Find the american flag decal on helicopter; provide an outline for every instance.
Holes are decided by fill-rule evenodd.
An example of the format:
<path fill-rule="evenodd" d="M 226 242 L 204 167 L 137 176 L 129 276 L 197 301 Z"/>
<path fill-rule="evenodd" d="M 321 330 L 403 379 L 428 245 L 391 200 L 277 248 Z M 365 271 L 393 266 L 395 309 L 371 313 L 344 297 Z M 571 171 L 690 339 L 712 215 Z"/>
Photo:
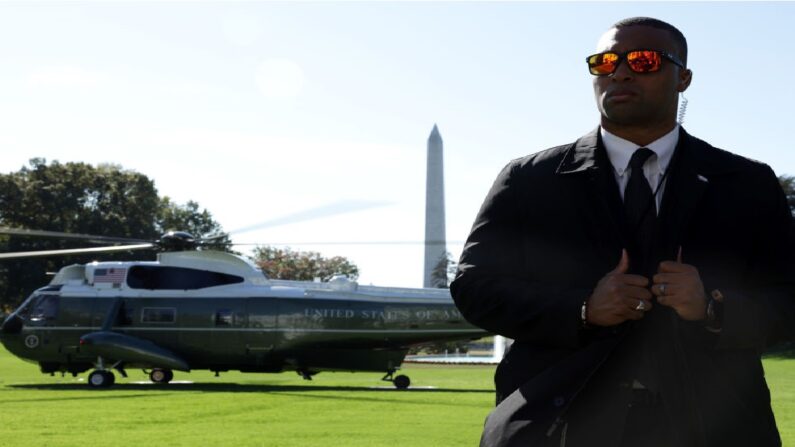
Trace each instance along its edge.
<path fill-rule="evenodd" d="M 126 273 L 127 268 L 102 268 L 94 270 L 94 283 L 120 283 L 124 280 Z"/>

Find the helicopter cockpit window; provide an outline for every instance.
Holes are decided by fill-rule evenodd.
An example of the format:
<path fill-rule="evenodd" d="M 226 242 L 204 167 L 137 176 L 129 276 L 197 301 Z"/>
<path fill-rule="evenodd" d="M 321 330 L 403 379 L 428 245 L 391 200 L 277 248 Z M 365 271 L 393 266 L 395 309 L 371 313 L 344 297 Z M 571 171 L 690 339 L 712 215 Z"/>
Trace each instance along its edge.
<path fill-rule="evenodd" d="M 174 323 L 176 320 L 176 308 L 142 308 L 142 323 Z"/>
<path fill-rule="evenodd" d="M 127 277 L 127 283 L 130 288 L 141 289 L 191 290 L 238 283 L 243 282 L 243 278 L 239 276 L 216 272 L 179 267 L 142 265 L 131 267 Z"/>
<path fill-rule="evenodd" d="M 55 295 L 39 295 L 34 297 L 29 306 L 30 311 L 29 320 L 33 322 L 52 320 L 56 318 L 58 307 L 58 297 Z"/>

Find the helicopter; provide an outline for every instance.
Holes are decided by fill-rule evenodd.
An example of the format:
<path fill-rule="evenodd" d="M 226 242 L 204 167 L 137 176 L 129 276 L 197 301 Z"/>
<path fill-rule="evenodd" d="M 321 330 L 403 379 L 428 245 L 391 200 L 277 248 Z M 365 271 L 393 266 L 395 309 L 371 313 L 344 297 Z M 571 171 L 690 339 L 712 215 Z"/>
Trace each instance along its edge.
<path fill-rule="evenodd" d="M 37 363 L 42 373 L 82 374 L 90 370 L 86 384 L 93 388 L 106 388 L 115 384 L 115 372 L 126 378 L 128 368 L 143 369 L 153 383 L 168 384 L 176 371 L 210 370 L 217 375 L 232 370 L 255 373 L 272 373 L 293 370 L 308 380 L 321 371 L 364 371 L 385 373 L 382 379 L 401 389 L 410 387 L 410 377 L 397 374 L 410 347 L 433 342 L 481 338 L 488 333 L 466 322 L 455 306 L 447 289 L 364 286 L 340 274 L 327 282 L 273 280 L 248 259 L 229 252 L 196 249 L 212 238 L 200 240 L 185 232 L 169 232 L 157 242 L 0 227 L 0 234 L 88 239 L 127 244 L 102 247 L 0 254 L 0 259 L 159 248 L 156 261 L 99 261 L 62 267 L 49 284 L 34 291 L 0 326 L 0 341 L 10 353 L 24 360 Z"/>

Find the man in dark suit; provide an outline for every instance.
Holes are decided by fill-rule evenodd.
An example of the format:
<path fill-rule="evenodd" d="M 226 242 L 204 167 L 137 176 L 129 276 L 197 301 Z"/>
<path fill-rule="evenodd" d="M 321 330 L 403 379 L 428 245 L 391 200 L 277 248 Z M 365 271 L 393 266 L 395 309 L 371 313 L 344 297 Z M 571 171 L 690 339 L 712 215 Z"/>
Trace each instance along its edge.
<path fill-rule="evenodd" d="M 676 122 L 678 95 L 689 87 L 693 74 L 687 67 L 687 43 L 679 29 L 652 18 L 632 18 L 617 23 L 599 40 L 598 53 L 587 58 L 601 120 L 599 128 L 574 142 L 511 161 L 499 175 L 480 210 L 466 244 L 450 291 L 464 316 L 475 325 L 516 340 L 498 368 L 495 378 L 498 406 L 488 417 L 481 442 L 482 446 L 735 446 L 772 446 L 781 445 L 759 356 L 769 344 L 792 338 L 795 321 L 795 272 L 792 255 L 792 221 L 786 199 L 770 167 L 713 147 L 685 132 Z"/>

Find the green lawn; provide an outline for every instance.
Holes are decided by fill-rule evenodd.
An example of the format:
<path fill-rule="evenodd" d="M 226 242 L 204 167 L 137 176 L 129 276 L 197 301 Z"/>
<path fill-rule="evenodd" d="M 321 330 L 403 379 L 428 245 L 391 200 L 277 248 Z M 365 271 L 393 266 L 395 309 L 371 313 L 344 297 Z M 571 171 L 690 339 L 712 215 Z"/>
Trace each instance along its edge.
<path fill-rule="evenodd" d="M 771 393 L 773 408 L 782 440 L 784 446 L 791 446 L 795 445 L 795 359 L 766 358 L 763 363 L 765 368 L 766 377 Z"/>
<path fill-rule="evenodd" d="M 175 380 L 190 380 L 196 383 L 161 386 L 133 383 L 147 380 L 141 371 L 130 371 L 130 379 L 117 378 L 119 384 L 108 390 L 90 390 L 84 383 L 85 375 L 75 378 L 39 374 L 37 366 L 20 361 L 0 348 L 0 445 L 7 447 L 110 445 L 121 446 L 200 446 L 204 445 L 233 446 L 458 446 L 476 445 L 484 418 L 493 404 L 492 367 L 406 365 L 402 372 L 410 376 L 415 387 L 434 387 L 401 392 L 380 381 L 380 375 L 369 373 L 321 373 L 311 382 L 304 381 L 294 373 L 272 374 L 226 373 L 217 378 L 209 373 L 176 374 Z M 785 445 L 795 444 L 795 373 L 795 360 L 766 359 L 765 364 L 779 426 Z"/>
<path fill-rule="evenodd" d="M 493 404 L 492 366 L 445 367 L 409 365 L 401 372 L 410 376 L 417 390 L 396 391 L 376 373 L 320 373 L 309 383 L 294 373 L 268 374 L 226 373 L 217 378 L 208 372 L 175 375 L 175 380 L 190 380 L 196 383 L 159 386 L 132 383 L 148 380 L 141 371 L 129 371 L 129 379 L 117 378 L 117 385 L 107 390 L 88 390 L 84 374 L 77 378 L 43 375 L 35 365 L 19 361 L 0 346 L 0 446 L 9 447 L 109 445 L 122 446 L 315 446 L 393 446 L 397 444 L 417 446 L 477 445 L 484 418 Z"/>

